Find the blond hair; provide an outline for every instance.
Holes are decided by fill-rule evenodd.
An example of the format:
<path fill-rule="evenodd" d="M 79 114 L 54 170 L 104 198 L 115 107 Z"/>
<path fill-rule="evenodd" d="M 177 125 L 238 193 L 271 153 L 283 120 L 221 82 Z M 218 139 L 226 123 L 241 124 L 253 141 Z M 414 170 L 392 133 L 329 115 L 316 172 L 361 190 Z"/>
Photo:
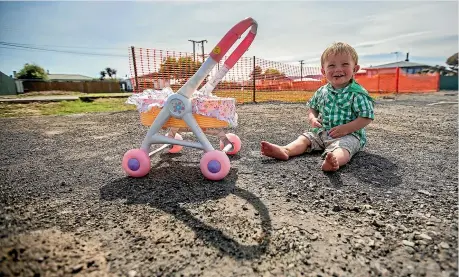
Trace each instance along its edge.
<path fill-rule="evenodd" d="M 357 66 L 358 62 L 358 55 L 356 51 L 353 47 L 346 43 L 342 42 L 336 42 L 326 48 L 321 57 L 321 65 L 323 66 L 326 60 L 330 55 L 343 54 L 349 54 Z"/>

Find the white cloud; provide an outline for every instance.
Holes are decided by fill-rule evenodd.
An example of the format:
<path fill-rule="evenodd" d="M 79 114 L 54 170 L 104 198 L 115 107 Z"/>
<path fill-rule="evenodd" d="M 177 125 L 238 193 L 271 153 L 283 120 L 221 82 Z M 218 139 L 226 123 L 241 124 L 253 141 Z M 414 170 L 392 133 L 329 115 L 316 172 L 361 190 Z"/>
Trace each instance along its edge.
<path fill-rule="evenodd" d="M 399 35 L 374 41 L 369 41 L 355 44 L 354 46 L 355 48 L 360 47 L 369 47 L 374 46 L 379 44 L 383 44 L 389 42 L 403 40 L 407 38 L 418 37 L 424 36 L 428 34 L 432 33 L 432 31 L 420 31 L 422 32 L 418 32 L 403 34 Z"/>

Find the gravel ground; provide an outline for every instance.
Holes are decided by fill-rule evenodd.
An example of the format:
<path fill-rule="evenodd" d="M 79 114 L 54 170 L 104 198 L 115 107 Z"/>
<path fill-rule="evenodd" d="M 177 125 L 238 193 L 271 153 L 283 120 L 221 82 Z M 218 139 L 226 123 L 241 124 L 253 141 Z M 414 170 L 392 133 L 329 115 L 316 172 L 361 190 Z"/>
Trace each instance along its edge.
<path fill-rule="evenodd" d="M 376 120 L 368 128 L 369 140 L 368 147 L 337 173 L 325 173 L 320 170 L 320 154 L 303 155 L 285 162 L 276 161 L 259 155 L 259 141 L 264 139 L 277 143 L 286 143 L 296 138 L 305 127 L 305 106 L 300 104 L 253 104 L 238 106 L 240 126 L 236 132 L 241 138 L 243 147 L 239 154 L 231 158 L 233 168 L 225 180 L 216 183 L 206 180 L 199 171 L 200 150 L 186 148 L 179 154 L 163 154 L 152 157 L 152 172 L 142 180 L 125 177 L 120 165 L 123 154 L 129 149 L 139 147 L 148 129 L 140 125 L 138 115 L 134 112 L 0 119 L 0 189 L 0 276 L 369 276 L 457 276 L 458 230 L 457 211 L 458 179 L 457 92 L 451 94 L 405 95 L 392 99 L 380 99 L 376 106 Z M 216 138 L 210 137 L 214 146 L 218 146 Z M 184 139 L 194 139 L 193 135 L 185 135 Z"/>

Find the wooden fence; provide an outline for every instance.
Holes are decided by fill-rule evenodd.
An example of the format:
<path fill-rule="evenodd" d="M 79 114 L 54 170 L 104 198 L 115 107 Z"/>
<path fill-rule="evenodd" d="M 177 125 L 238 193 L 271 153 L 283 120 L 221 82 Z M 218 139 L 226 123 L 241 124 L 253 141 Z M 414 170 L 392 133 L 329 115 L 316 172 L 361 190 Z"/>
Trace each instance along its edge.
<path fill-rule="evenodd" d="M 87 81 L 71 82 L 45 81 L 25 80 L 23 82 L 24 92 L 41 91 L 70 91 L 86 93 L 116 93 L 121 92 L 121 88 L 119 82 L 107 81 Z"/>

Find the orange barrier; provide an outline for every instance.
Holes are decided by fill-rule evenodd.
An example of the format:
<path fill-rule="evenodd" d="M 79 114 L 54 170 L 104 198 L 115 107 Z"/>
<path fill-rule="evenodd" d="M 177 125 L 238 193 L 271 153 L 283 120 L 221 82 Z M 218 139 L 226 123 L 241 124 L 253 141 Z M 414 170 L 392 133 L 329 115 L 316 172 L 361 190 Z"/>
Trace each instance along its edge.
<path fill-rule="evenodd" d="M 291 102 L 307 101 L 317 89 L 326 83 L 319 67 L 311 67 L 303 66 L 299 63 L 293 64 L 272 61 L 254 57 L 241 57 L 235 65 L 229 71 L 213 92 L 216 96 L 236 98 L 238 103 L 273 101 Z M 141 92 L 146 89 L 160 89 L 169 86 L 176 91 L 196 72 L 207 57 L 206 55 L 183 52 L 131 47 L 129 54 L 129 62 L 131 74 L 131 82 L 135 92 Z M 431 92 L 439 90 L 439 74 L 407 74 L 398 68 L 380 69 L 367 68 L 365 72 L 356 74 L 356 80 L 371 93 L 404 93 Z M 220 62 L 210 73 L 201 86 L 220 69 L 228 57 L 224 56 Z"/>
<path fill-rule="evenodd" d="M 385 93 L 410 93 L 431 92 L 439 91 L 439 83 L 440 77 L 438 73 L 434 74 L 408 74 L 399 68 L 395 68 L 391 69 L 369 69 L 365 75 L 360 75 L 356 76 L 356 80 L 370 92 Z"/>
<path fill-rule="evenodd" d="M 435 92 L 439 90 L 440 75 L 438 74 L 417 75 L 419 74 L 400 74 L 399 81 L 398 92 L 402 93 L 411 92 Z"/>

